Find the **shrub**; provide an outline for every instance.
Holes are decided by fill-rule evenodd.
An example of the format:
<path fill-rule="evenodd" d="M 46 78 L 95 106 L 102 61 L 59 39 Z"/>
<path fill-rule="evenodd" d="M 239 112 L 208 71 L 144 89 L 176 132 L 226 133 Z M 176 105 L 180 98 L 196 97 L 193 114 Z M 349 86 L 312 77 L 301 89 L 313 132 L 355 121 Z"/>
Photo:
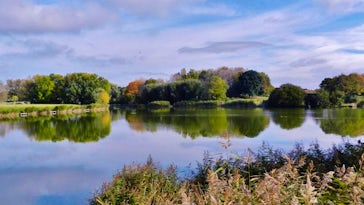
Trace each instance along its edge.
<path fill-rule="evenodd" d="M 357 108 L 364 108 L 364 101 L 362 101 L 357 104 Z"/>
<path fill-rule="evenodd" d="M 305 94 L 302 88 L 299 87 L 291 84 L 284 84 L 274 90 L 273 91 L 270 95 L 268 102 L 269 106 L 274 107 L 301 107 L 303 104 Z"/>
<path fill-rule="evenodd" d="M 208 100 L 206 101 L 180 101 L 173 104 L 173 107 L 182 108 L 215 108 L 221 105 L 221 101 L 213 100 Z"/>
<path fill-rule="evenodd" d="M 170 102 L 168 101 L 152 101 L 154 102 L 150 102 L 147 107 L 153 109 L 168 108 L 171 106 Z"/>
<path fill-rule="evenodd" d="M 259 106 L 252 100 L 241 99 L 237 99 L 235 100 L 229 101 L 223 104 L 222 103 L 222 107 L 239 108 L 253 108 Z"/>
<path fill-rule="evenodd" d="M 164 170 L 154 163 L 150 157 L 145 164 L 137 164 L 123 167 L 122 171 L 114 176 L 111 183 L 104 184 L 100 191 L 89 203 L 93 205 L 100 204 L 173 204 L 178 204 L 178 191 L 181 187 L 177 182 L 176 168 L 172 166 L 165 170 Z"/>

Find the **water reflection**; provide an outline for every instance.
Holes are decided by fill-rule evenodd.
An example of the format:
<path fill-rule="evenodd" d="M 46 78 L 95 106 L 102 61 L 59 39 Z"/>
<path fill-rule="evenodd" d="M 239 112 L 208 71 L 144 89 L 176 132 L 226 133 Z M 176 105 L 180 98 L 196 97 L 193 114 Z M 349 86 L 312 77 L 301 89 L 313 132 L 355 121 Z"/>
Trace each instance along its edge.
<path fill-rule="evenodd" d="M 283 129 L 289 130 L 292 129 L 301 127 L 305 120 L 305 110 L 303 109 L 278 109 L 274 110 L 271 110 L 271 115 L 274 123 L 278 125 Z"/>
<path fill-rule="evenodd" d="M 272 110 L 254 109 L 193 109 L 179 110 L 147 111 L 126 111 L 122 114 L 128 122 L 131 129 L 140 132 L 156 132 L 160 129 L 164 128 L 171 129 L 185 137 L 190 137 L 194 139 L 198 137 L 228 136 L 237 137 L 256 137 L 269 126 L 269 123 L 272 122 L 284 130 L 290 130 L 300 128 L 304 123 L 307 117 L 314 118 L 317 125 L 325 134 L 335 134 L 341 136 L 347 136 L 356 137 L 364 135 L 364 109 L 335 109 L 313 110 L 308 111 L 303 109 L 276 109 Z"/>
<path fill-rule="evenodd" d="M 269 116 L 261 109 L 245 109 L 241 110 L 221 109 L 189 109 L 185 110 L 177 109 L 179 110 L 163 111 L 125 111 L 125 118 L 129 124 L 131 129 L 142 132 L 145 131 L 155 132 L 160 128 L 170 128 L 184 136 L 194 138 L 201 136 L 205 137 L 220 136 L 231 136 L 240 137 L 244 136 L 249 137 L 257 137 L 269 124 Z"/>
<path fill-rule="evenodd" d="M 333 109 L 329 110 L 319 110 L 314 112 L 314 116 L 321 129 L 327 134 L 336 134 L 341 136 L 345 136 L 356 137 L 364 135 L 364 109 Z"/>
<path fill-rule="evenodd" d="M 95 113 L 79 116 L 68 116 L 46 117 L 42 117 L 23 119 L 16 121 L 10 121 L 6 123 L 2 123 L 0 127 L 0 132 L 3 137 L 7 132 L 14 129 L 20 129 L 24 131 L 28 137 L 36 140 L 37 141 L 51 141 L 56 142 L 66 140 L 73 142 L 94 142 L 99 140 L 109 135 L 111 130 L 111 115 L 108 112 L 104 113 Z"/>

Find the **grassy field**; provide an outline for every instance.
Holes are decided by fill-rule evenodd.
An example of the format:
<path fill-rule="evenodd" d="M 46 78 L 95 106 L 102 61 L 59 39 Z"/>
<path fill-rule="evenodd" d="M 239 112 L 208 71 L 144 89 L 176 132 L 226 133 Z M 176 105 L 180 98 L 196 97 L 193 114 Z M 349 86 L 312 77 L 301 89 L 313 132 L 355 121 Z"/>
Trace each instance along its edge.
<path fill-rule="evenodd" d="M 12 119 L 20 117 L 20 113 L 28 113 L 28 116 L 42 116 L 51 115 L 50 111 L 57 111 L 57 114 L 65 114 L 80 113 L 85 112 L 85 109 L 90 109 L 91 113 L 92 112 L 104 111 L 108 109 L 108 105 L 100 104 L 83 105 L 67 104 L 20 104 L 0 103 L 0 119 Z"/>

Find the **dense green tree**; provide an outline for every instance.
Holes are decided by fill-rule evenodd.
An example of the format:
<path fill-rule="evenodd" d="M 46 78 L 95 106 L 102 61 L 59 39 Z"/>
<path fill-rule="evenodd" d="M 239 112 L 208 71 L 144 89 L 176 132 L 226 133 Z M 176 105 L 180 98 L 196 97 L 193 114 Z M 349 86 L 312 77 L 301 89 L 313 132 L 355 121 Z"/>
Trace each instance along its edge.
<path fill-rule="evenodd" d="M 340 106 L 343 102 L 350 103 L 356 102 L 356 96 L 361 95 L 364 93 L 364 75 L 362 75 L 355 73 L 351 73 L 353 74 L 346 75 L 342 74 L 338 76 L 336 76 L 332 78 L 326 78 L 321 82 L 320 87 L 322 90 L 326 90 L 329 94 L 330 106 L 334 107 L 335 106 Z"/>
<path fill-rule="evenodd" d="M 207 100 L 221 100 L 226 99 L 226 94 L 228 87 L 227 83 L 221 77 L 214 75 L 216 76 L 211 77 L 206 83 L 205 88 L 206 95 L 205 95 Z"/>
<path fill-rule="evenodd" d="M 123 93 L 122 88 L 114 84 L 111 84 L 110 99 L 110 104 L 121 104 L 121 99 L 123 95 Z"/>
<path fill-rule="evenodd" d="M 83 73 L 74 73 L 65 75 L 65 84 L 64 91 L 66 95 L 65 95 L 64 103 L 78 104 L 89 104 L 97 102 L 97 92 L 99 92 L 99 88 L 104 89 L 108 93 L 110 93 L 111 87 L 107 80 L 101 78 L 95 74 Z"/>
<path fill-rule="evenodd" d="M 277 88 L 271 93 L 271 94 L 268 100 L 268 102 L 269 106 L 274 107 L 299 107 L 303 105 L 303 104 L 305 93 L 301 87 L 290 84 L 284 84 Z"/>
<path fill-rule="evenodd" d="M 263 82 L 264 83 L 262 76 L 257 72 L 252 70 L 250 70 L 243 73 L 239 76 L 235 86 L 235 93 L 236 91 L 239 96 L 258 96 L 263 94 L 264 92 Z"/>
<path fill-rule="evenodd" d="M 52 103 L 56 103 L 59 104 L 64 102 L 65 95 L 66 95 L 64 91 L 65 85 L 65 81 L 64 76 L 63 76 L 59 74 L 50 74 L 49 76 L 51 80 L 52 81 L 53 81 L 55 86 L 50 97 Z"/>
<path fill-rule="evenodd" d="M 166 88 L 167 90 L 167 84 L 147 84 L 142 88 L 141 95 L 141 101 L 144 103 L 161 100 L 168 100 L 167 97 Z"/>
<path fill-rule="evenodd" d="M 175 88 L 175 92 L 174 95 L 175 99 L 171 99 L 173 103 L 174 102 L 181 101 L 193 100 L 197 100 L 201 99 L 202 93 L 202 88 L 203 86 L 201 81 L 196 79 L 188 79 L 190 80 L 178 81 L 171 84 L 175 84 L 175 86 L 172 86 Z"/>
<path fill-rule="evenodd" d="M 31 97 L 32 95 L 31 102 L 34 103 L 51 103 L 53 99 L 52 100 L 52 95 L 56 86 L 54 81 L 48 76 L 37 75 L 32 77 L 34 86 L 33 87 Z"/>

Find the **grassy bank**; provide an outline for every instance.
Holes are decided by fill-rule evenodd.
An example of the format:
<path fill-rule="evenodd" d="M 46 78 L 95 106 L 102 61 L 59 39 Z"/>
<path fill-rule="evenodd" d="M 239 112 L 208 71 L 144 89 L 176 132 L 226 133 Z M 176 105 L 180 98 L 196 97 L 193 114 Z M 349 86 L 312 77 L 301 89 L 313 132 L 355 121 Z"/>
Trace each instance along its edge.
<path fill-rule="evenodd" d="M 113 181 L 105 184 L 97 194 L 90 200 L 90 204 L 189 204 L 364 204 L 364 169 L 363 165 L 364 159 L 364 144 L 360 142 L 356 145 L 348 144 L 334 147 L 328 150 L 321 150 L 317 143 L 305 151 L 300 145 L 290 152 L 284 152 L 272 149 L 268 146 L 264 145 L 258 153 L 252 153 L 247 156 L 236 156 L 213 158 L 206 156 L 203 162 L 198 167 L 196 173 L 186 179 L 179 179 L 176 167 L 172 166 L 164 170 L 150 159 L 144 164 L 137 164 L 126 166 L 113 177 Z"/>
<path fill-rule="evenodd" d="M 63 104 L 0 104 L 0 119 L 12 119 L 16 118 L 21 117 L 20 113 L 27 113 L 27 116 L 33 116 L 31 117 L 52 115 L 52 111 L 56 111 L 56 114 L 63 114 L 82 113 L 87 111 L 94 112 L 104 111 L 108 110 L 108 105 L 98 104 L 85 105 Z"/>
<path fill-rule="evenodd" d="M 228 99 L 224 101 L 220 100 L 212 100 L 186 101 L 182 101 L 176 102 L 173 104 L 173 108 L 215 108 L 219 107 L 240 108 L 247 108 L 262 107 L 264 106 L 264 102 L 269 98 L 265 97 L 261 97 L 257 96 L 257 97 L 248 98 L 244 99 L 240 98 L 234 98 Z M 160 103 L 162 102 L 165 103 L 169 101 L 155 101 Z M 151 106 L 146 106 L 149 107 Z"/>

